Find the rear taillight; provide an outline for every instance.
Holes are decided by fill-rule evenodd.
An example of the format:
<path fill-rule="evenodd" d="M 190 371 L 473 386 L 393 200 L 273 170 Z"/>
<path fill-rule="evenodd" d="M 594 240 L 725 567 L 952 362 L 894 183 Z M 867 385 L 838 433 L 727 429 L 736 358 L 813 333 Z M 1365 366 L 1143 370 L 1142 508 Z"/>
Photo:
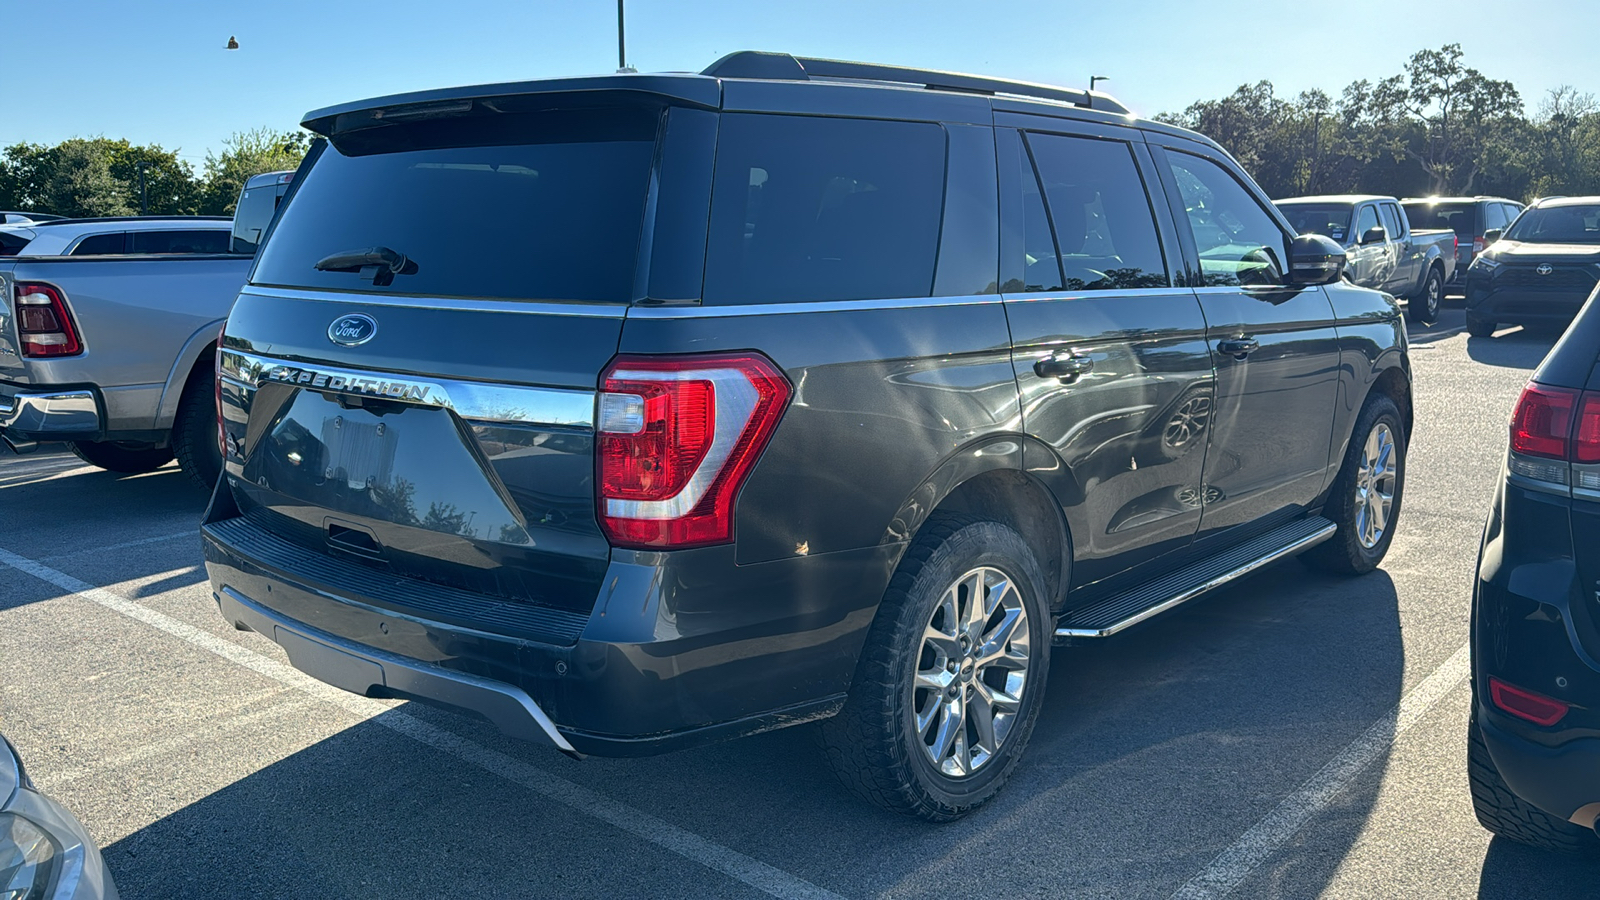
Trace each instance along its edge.
<path fill-rule="evenodd" d="M 1578 414 L 1573 443 L 1573 461 L 1580 463 L 1600 463 L 1600 392 L 1586 392 L 1582 396 Z"/>
<path fill-rule="evenodd" d="M 1524 390 L 1514 411 L 1511 426 L 1511 444 L 1513 452 L 1524 455 L 1564 460 L 1568 458 L 1568 444 L 1572 429 L 1573 413 L 1579 396 L 1576 391 L 1530 383 Z"/>
<path fill-rule="evenodd" d="M 44 358 L 74 355 L 82 351 L 82 346 L 60 293 L 56 288 L 43 284 L 18 282 L 13 285 L 17 327 L 22 346 L 22 356 L 26 358 Z"/>
<path fill-rule="evenodd" d="M 1486 239 L 1482 236 L 1477 236 L 1473 238 L 1472 249 L 1474 254 L 1482 253 L 1486 245 Z"/>
<path fill-rule="evenodd" d="M 664 549 L 723 543 L 733 540 L 733 508 L 737 494 L 775 430 L 792 394 L 790 383 L 775 365 L 757 354 L 615 358 L 602 375 L 597 418 L 597 476 L 600 524 L 613 544 L 626 547 Z"/>
<path fill-rule="evenodd" d="M 1489 682 L 1491 698 L 1495 706 L 1508 713 L 1542 726 L 1552 726 L 1564 717 L 1570 709 L 1570 704 L 1538 694 L 1502 681 L 1491 676 Z"/>

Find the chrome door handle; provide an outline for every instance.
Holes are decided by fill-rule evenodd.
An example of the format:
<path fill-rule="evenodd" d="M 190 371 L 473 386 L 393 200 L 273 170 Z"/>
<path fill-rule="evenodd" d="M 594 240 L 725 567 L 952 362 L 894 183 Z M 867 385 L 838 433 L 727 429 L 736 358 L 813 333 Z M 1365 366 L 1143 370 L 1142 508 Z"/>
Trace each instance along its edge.
<path fill-rule="evenodd" d="M 1242 360 L 1259 348 L 1259 342 L 1252 338 L 1236 338 L 1219 341 L 1217 346 L 1220 353 Z"/>
<path fill-rule="evenodd" d="M 1093 369 L 1093 357 L 1071 353 L 1066 355 L 1055 355 L 1040 359 L 1033 366 L 1035 373 L 1042 378 L 1056 378 L 1065 383 L 1070 383 Z"/>

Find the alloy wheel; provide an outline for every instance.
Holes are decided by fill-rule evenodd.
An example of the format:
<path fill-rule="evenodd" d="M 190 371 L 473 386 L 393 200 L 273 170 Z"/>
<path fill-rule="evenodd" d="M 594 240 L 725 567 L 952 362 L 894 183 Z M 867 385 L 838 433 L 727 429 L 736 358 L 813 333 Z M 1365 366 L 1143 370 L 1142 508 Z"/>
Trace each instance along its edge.
<path fill-rule="evenodd" d="M 1396 453 L 1393 433 L 1388 424 L 1379 421 L 1370 433 L 1362 449 L 1360 461 L 1355 480 L 1356 531 L 1358 539 L 1364 548 L 1371 549 L 1381 541 L 1389 525 L 1397 482 Z"/>
<path fill-rule="evenodd" d="M 996 756 L 1018 720 L 1028 682 L 1031 632 L 1023 597 L 1013 579 L 995 567 L 978 567 L 960 576 L 943 592 L 924 629 L 912 685 L 911 726 L 928 761 L 945 776 L 962 777 L 973 775 Z"/>

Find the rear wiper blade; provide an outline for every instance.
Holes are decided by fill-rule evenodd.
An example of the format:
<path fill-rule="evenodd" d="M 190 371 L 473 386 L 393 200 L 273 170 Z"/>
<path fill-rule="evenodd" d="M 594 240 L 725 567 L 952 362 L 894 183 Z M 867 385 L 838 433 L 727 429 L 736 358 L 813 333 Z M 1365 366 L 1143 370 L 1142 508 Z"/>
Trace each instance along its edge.
<path fill-rule="evenodd" d="M 418 269 L 416 262 L 388 247 L 378 246 L 368 248 L 336 252 L 325 257 L 314 264 L 317 270 L 335 272 L 341 271 L 358 272 L 364 278 L 369 278 L 378 286 L 390 284 L 396 274 L 408 275 L 417 273 Z"/>

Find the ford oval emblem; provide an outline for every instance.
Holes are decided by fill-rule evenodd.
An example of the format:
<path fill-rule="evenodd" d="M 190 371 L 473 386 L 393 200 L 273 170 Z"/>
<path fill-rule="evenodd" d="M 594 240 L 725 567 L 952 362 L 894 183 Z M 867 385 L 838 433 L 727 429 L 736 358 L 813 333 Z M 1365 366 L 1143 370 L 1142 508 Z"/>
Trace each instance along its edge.
<path fill-rule="evenodd" d="M 346 346 L 355 346 L 365 343 L 374 337 L 378 327 L 375 319 L 363 314 L 348 314 L 333 320 L 328 329 L 328 337 L 334 343 Z"/>

